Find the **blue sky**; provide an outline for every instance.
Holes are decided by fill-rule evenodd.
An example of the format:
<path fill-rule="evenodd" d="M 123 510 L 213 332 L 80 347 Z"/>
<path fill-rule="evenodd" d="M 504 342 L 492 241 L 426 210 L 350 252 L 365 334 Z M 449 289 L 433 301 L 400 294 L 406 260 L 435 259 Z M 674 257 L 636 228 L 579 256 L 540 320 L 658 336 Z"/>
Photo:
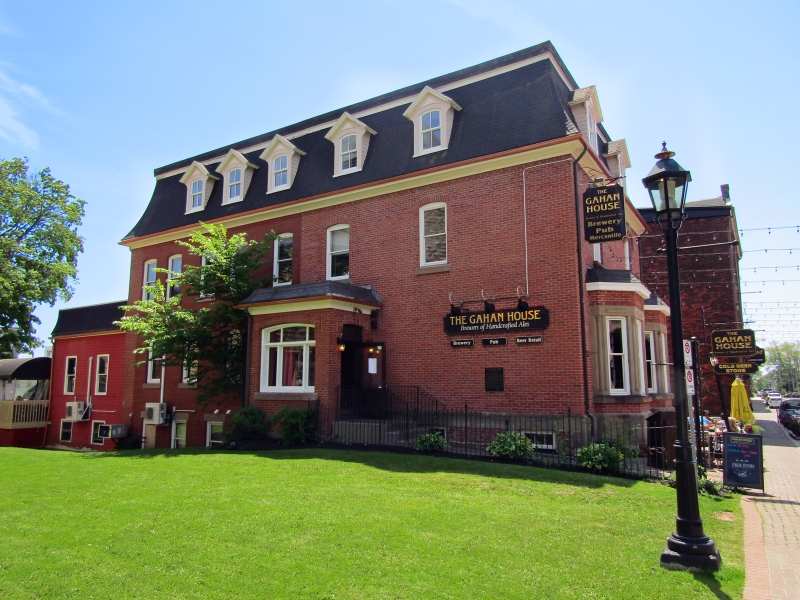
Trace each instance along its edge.
<path fill-rule="evenodd" d="M 0 4 L 0 157 L 27 156 L 33 169 L 48 167 L 87 203 L 76 292 L 68 307 L 126 298 L 131 255 L 118 243 L 142 214 L 154 187 L 153 168 L 423 80 L 551 40 L 580 86 L 597 85 L 607 128 L 613 138 L 626 138 L 634 167 L 628 173 L 633 204 L 643 207 L 647 201 L 639 181 L 650 170 L 661 141 L 665 139 L 681 164 L 692 171 L 689 200 L 719 196 L 719 185 L 729 182 L 740 228 L 800 225 L 800 211 L 793 196 L 794 151 L 800 137 L 800 120 L 793 116 L 798 90 L 800 5 L 788 2 L 754 4 L 750 2 L 582 3 L 456 0 L 353 1 L 346 5 L 330 2 L 104 2 L 19 2 Z M 746 302 L 800 302 L 800 271 L 793 268 L 752 270 L 757 267 L 800 266 L 800 251 L 747 252 L 742 260 L 744 291 L 761 291 L 743 296 Z M 758 340 L 800 338 L 800 305 L 763 315 Z M 744 249 L 800 248 L 800 234 L 794 229 L 744 233 Z M 46 339 L 57 318 L 58 305 L 38 307 L 39 336 Z M 752 315 L 777 305 L 749 306 Z M 785 277 L 786 283 L 749 283 Z"/>

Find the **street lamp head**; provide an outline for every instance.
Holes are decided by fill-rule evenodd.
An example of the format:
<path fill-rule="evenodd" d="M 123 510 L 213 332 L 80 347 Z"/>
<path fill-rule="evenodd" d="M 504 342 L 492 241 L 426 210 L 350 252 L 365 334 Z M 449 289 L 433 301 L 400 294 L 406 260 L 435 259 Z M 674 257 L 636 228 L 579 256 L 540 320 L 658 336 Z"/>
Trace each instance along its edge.
<path fill-rule="evenodd" d="M 659 223 L 662 229 L 670 222 L 678 221 L 678 228 L 684 215 L 684 209 L 688 184 L 691 180 L 691 173 L 684 169 L 672 158 L 676 154 L 666 149 L 666 142 L 662 142 L 662 151 L 655 155 L 657 162 L 648 175 L 642 181 L 648 193 Z"/>

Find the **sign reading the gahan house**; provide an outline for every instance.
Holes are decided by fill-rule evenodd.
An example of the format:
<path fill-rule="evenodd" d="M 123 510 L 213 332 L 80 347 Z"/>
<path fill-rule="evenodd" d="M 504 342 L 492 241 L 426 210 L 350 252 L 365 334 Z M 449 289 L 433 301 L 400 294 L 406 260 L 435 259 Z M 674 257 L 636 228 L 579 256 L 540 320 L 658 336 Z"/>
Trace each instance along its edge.
<path fill-rule="evenodd" d="M 712 345 L 710 353 L 719 356 L 751 356 L 757 351 L 755 338 L 753 330 L 747 329 L 733 330 L 713 331 L 711 334 L 711 341 Z"/>
<path fill-rule="evenodd" d="M 458 315 L 449 315 L 444 318 L 444 331 L 451 335 L 460 335 L 474 333 L 503 333 L 507 331 L 542 330 L 549 326 L 549 311 L 544 307 L 532 307 L 526 310 L 500 310 L 490 313 L 469 313 Z"/>
<path fill-rule="evenodd" d="M 585 241 L 592 243 L 597 243 L 621 240 L 626 236 L 625 207 L 624 200 L 624 189 L 618 185 L 587 189 L 583 196 L 584 230 Z"/>

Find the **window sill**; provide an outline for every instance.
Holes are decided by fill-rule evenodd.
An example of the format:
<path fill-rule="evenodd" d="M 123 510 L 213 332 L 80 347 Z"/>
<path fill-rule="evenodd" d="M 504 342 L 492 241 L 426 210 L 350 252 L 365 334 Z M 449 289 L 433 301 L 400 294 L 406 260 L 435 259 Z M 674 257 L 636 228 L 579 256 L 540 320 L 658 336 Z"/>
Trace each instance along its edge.
<path fill-rule="evenodd" d="M 288 190 L 291 186 L 287 185 L 283 185 L 285 186 L 276 187 L 268 191 L 267 194 L 277 193 L 279 192 Z"/>
<path fill-rule="evenodd" d="M 415 269 L 415 275 L 421 275 L 439 273 L 446 272 L 450 272 L 451 268 L 450 264 L 438 264 L 440 265 L 423 266 Z"/>
<path fill-rule="evenodd" d="M 643 404 L 650 403 L 652 399 L 650 396 L 644 396 L 635 394 L 633 395 L 619 395 L 599 394 L 595 394 L 593 398 L 594 403 L 599 404 Z"/>
<path fill-rule="evenodd" d="M 447 147 L 438 147 L 434 149 L 432 149 L 424 150 L 414 154 L 413 157 L 414 158 L 447 150 Z"/>
<path fill-rule="evenodd" d="M 161 386 L 160 382 L 157 383 L 153 382 L 154 383 L 149 382 L 142 385 L 143 389 L 159 389 Z"/>
<path fill-rule="evenodd" d="M 288 401 L 315 401 L 319 399 L 319 395 L 314 392 L 256 392 L 254 396 L 254 400 Z"/>
<path fill-rule="evenodd" d="M 290 281 L 288 282 L 273 282 L 273 287 L 279 287 L 288 286 L 292 284 L 292 282 Z"/>
<path fill-rule="evenodd" d="M 182 383 L 178 383 L 177 388 L 180 389 L 197 389 L 197 385 L 196 384 L 192 384 L 186 383 L 180 382 Z"/>
<path fill-rule="evenodd" d="M 345 277 L 330 277 L 326 280 L 331 281 L 336 281 L 347 284 L 351 283 L 349 276 Z"/>
<path fill-rule="evenodd" d="M 352 168 L 354 169 L 349 169 L 345 171 L 341 171 L 338 173 L 334 174 L 333 178 L 334 177 L 338 177 L 347 175 L 359 172 L 363 169 L 359 168 Z"/>
<path fill-rule="evenodd" d="M 187 210 L 185 214 L 188 215 L 188 214 L 192 214 L 198 212 L 202 212 L 204 209 L 204 207 L 199 207 L 201 208 L 196 208 L 191 210 Z"/>
<path fill-rule="evenodd" d="M 222 202 L 221 205 L 224 206 L 241 202 L 245 199 L 241 197 L 233 200 L 229 200 L 225 202 Z"/>

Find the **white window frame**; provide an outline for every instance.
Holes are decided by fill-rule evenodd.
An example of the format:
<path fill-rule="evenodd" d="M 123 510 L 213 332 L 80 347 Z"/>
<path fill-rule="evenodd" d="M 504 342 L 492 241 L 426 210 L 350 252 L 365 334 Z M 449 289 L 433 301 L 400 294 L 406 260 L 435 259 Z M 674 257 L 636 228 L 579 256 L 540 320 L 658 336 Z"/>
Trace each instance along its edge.
<path fill-rule="evenodd" d="M 157 272 L 153 271 L 153 278 L 152 283 L 148 278 L 149 272 L 149 266 L 152 265 L 154 269 L 157 268 L 157 259 L 149 259 L 144 264 L 142 294 L 142 300 L 154 300 L 154 295 L 146 291 L 146 286 L 153 286 L 157 280 Z"/>
<path fill-rule="evenodd" d="M 328 228 L 326 236 L 327 237 L 326 250 L 326 280 L 345 280 L 350 278 L 351 265 L 350 263 L 351 245 L 349 241 L 348 245 L 348 272 L 346 275 L 336 276 L 332 276 L 331 242 L 332 236 L 332 232 L 339 230 L 346 229 L 350 230 L 350 224 L 339 224 Z"/>
<path fill-rule="evenodd" d="M 289 156 L 285 154 L 282 154 L 273 158 L 272 163 L 273 172 L 272 175 L 272 191 L 278 191 L 289 188 L 289 170 L 291 161 Z M 285 182 L 279 185 L 276 183 L 278 174 L 284 174 Z M 286 164 L 281 166 L 280 170 L 278 167 L 278 163 L 282 159 Z"/>
<path fill-rule="evenodd" d="M 99 445 L 101 446 L 105 444 L 105 438 L 101 438 L 97 435 L 97 439 L 101 439 L 103 441 L 97 442 L 95 440 L 96 436 L 95 435 L 95 428 L 100 425 L 104 425 L 106 424 L 104 420 L 92 420 L 91 437 L 91 445 Z"/>
<path fill-rule="evenodd" d="M 343 175 L 360 170 L 359 159 L 359 136 L 355 133 L 348 133 L 342 136 L 338 141 L 338 146 L 339 174 Z M 355 154 L 356 164 L 352 166 L 345 169 L 343 166 L 343 158 L 345 154 Z M 353 138 L 355 144 L 355 148 L 344 152 L 343 147 L 344 141 L 351 138 Z"/>
<path fill-rule="evenodd" d="M 645 331 L 645 346 L 643 355 L 643 359 L 645 364 L 646 376 L 649 372 L 652 387 L 647 387 L 647 392 L 651 394 L 657 393 L 658 387 L 656 348 L 655 341 L 655 335 L 653 331 Z M 647 354 L 646 349 L 648 342 L 650 347 L 650 360 L 647 359 Z"/>
<path fill-rule="evenodd" d="M 664 389 L 664 393 L 670 393 L 670 380 L 667 362 L 666 336 L 662 332 L 659 336 L 661 340 L 661 354 L 663 385 Z"/>
<path fill-rule="evenodd" d="M 65 420 L 66 419 L 61 419 L 61 425 L 59 433 L 59 441 L 63 443 L 71 443 L 72 439 L 73 431 L 73 422 Z M 64 426 L 66 423 L 69 427 L 69 439 L 64 439 Z"/>
<path fill-rule="evenodd" d="M 435 202 L 420 207 L 419 212 L 420 257 L 420 267 L 429 266 L 448 264 L 447 245 L 448 238 L 447 223 L 447 207 L 445 202 Z M 445 260 L 441 261 L 426 262 L 425 231 L 424 214 L 428 211 L 440 208 L 445 208 L 445 227 L 444 231 L 445 241 Z"/>
<path fill-rule="evenodd" d="M 597 124 L 589 102 L 586 103 L 587 115 L 587 135 L 590 146 L 596 152 L 598 151 L 597 136 Z"/>
<path fill-rule="evenodd" d="M 65 395 L 76 395 L 77 380 L 78 360 L 78 356 L 67 356 L 65 362 L 65 369 L 64 392 Z M 69 374 L 69 363 L 72 358 L 75 362 L 75 369 L 72 375 Z M 70 392 L 69 388 L 70 376 L 72 383 L 72 389 Z"/>
<path fill-rule="evenodd" d="M 212 445 L 211 438 L 211 429 L 212 425 L 218 425 L 222 426 L 224 432 L 224 423 L 220 421 L 207 421 L 206 442 L 206 447 L 212 448 L 217 447 L 224 445 L 224 442 L 219 443 Z"/>
<path fill-rule="evenodd" d="M 593 246 L 593 261 L 597 263 L 602 264 L 602 248 L 600 243 L 594 243 Z"/>
<path fill-rule="evenodd" d="M 316 339 L 310 341 L 308 330 L 306 336 L 306 341 L 276 342 L 269 342 L 270 334 L 274 331 L 294 327 L 304 327 L 315 330 L 315 326 L 305 323 L 289 323 L 267 328 L 262 330 L 261 361 L 260 392 L 314 393 L 316 387 L 308 385 L 310 346 L 316 347 Z M 287 346 L 303 346 L 303 363 L 304 367 L 301 386 L 282 386 L 283 356 L 282 348 Z M 276 358 L 276 386 L 269 386 L 269 350 L 273 347 L 277 347 Z"/>
<path fill-rule="evenodd" d="M 623 241 L 624 256 L 625 270 L 631 270 L 630 249 L 629 242 L 627 236 Z"/>
<path fill-rule="evenodd" d="M 280 240 L 291 239 L 293 243 L 293 233 L 284 233 L 278 235 L 274 246 L 273 259 L 273 273 L 274 277 L 278 277 L 279 273 L 279 262 Z M 280 282 L 276 280 L 273 282 L 273 286 L 280 286 L 291 285 L 292 279 L 287 282 Z M 289 260 L 293 266 L 293 255 Z M 285 260 L 281 262 L 286 262 Z"/>
<path fill-rule="evenodd" d="M 605 341 L 607 349 L 607 373 L 609 385 L 609 391 L 610 395 L 630 395 L 631 388 L 629 362 L 630 353 L 628 345 L 627 324 L 627 318 L 623 316 L 606 316 Z M 612 388 L 611 365 L 612 358 L 617 354 L 612 354 L 610 340 L 610 321 L 620 321 L 622 325 L 621 328 L 623 348 L 622 356 L 623 378 L 624 387 L 620 389 L 616 389 Z"/>
<path fill-rule="evenodd" d="M 170 448 L 173 449 L 179 448 L 176 445 L 177 439 L 183 439 L 183 448 L 187 447 L 186 446 L 186 442 L 188 435 L 188 420 L 173 420 L 171 428 L 171 439 Z M 182 423 L 186 427 L 183 438 L 177 438 L 176 433 L 178 423 Z"/>
<path fill-rule="evenodd" d="M 97 356 L 95 378 L 95 395 L 106 395 L 108 390 L 109 361 L 109 354 L 102 354 Z M 101 377 L 105 377 L 105 391 L 100 392 L 100 385 Z M 105 358 L 105 372 L 101 374 L 100 370 L 101 358 Z"/>
<path fill-rule="evenodd" d="M 146 365 L 147 370 L 146 377 L 146 383 L 161 383 L 161 374 L 160 372 L 157 378 L 152 376 L 152 369 L 156 367 L 155 361 L 160 360 L 157 356 L 154 360 L 152 352 L 152 348 L 148 352 L 148 361 Z"/>
<path fill-rule="evenodd" d="M 169 256 L 168 263 L 168 268 L 170 272 L 181 273 L 183 272 L 183 263 L 181 254 Z M 175 295 L 180 294 L 180 290 L 173 292 L 174 284 L 170 283 L 175 280 L 172 276 L 168 276 L 166 284 L 166 298 L 168 299 Z M 181 261 L 181 266 L 179 271 L 174 270 L 174 261 L 179 260 Z"/>
<path fill-rule="evenodd" d="M 644 346 L 643 323 L 637 319 L 636 322 L 637 343 L 639 347 L 639 359 L 637 360 L 639 375 L 639 386 L 640 395 L 644 395 L 647 393 L 647 389 L 645 375 L 644 353 L 645 349 Z"/>
<path fill-rule="evenodd" d="M 190 377 L 194 372 L 196 375 L 197 363 L 193 362 L 190 366 L 185 360 L 182 366 L 182 372 L 181 383 L 185 384 L 189 384 Z"/>
<path fill-rule="evenodd" d="M 189 183 L 189 198 L 187 214 L 204 210 L 204 197 L 206 181 L 203 177 L 197 177 Z M 200 202 L 199 206 L 195 206 L 195 197 L 199 197 Z M 199 192 L 195 188 L 195 184 L 199 184 Z"/>
<path fill-rule="evenodd" d="M 225 192 L 222 204 L 229 204 L 239 202 L 243 200 L 244 171 L 241 167 L 237 166 L 227 171 L 225 178 L 226 185 L 225 188 Z M 234 182 L 230 180 L 234 172 L 238 172 L 238 181 Z M 237 186 L 238 193 L 234 196 L 231 195 L 234 186 Z"/>
<path fill-rule="evenodd" d="M 443 136 L 442 125 L 443 123 L 442 112 L 439 108 L 434 108 L 424 113 L 419 117 L 420 137 L 420 142 L 419 154 L 425 154 L 442 150 L 443 142 Z M 430 132 L 432 138 L 432 132 L 437 130 L 439 131 L 439 144 L 428 148 L 424 148 L 424 134 Z M 423 119 L 426 116 L 433 113 L 438 113 L 439 123 L 437 127 L 424 128 Z"/>

